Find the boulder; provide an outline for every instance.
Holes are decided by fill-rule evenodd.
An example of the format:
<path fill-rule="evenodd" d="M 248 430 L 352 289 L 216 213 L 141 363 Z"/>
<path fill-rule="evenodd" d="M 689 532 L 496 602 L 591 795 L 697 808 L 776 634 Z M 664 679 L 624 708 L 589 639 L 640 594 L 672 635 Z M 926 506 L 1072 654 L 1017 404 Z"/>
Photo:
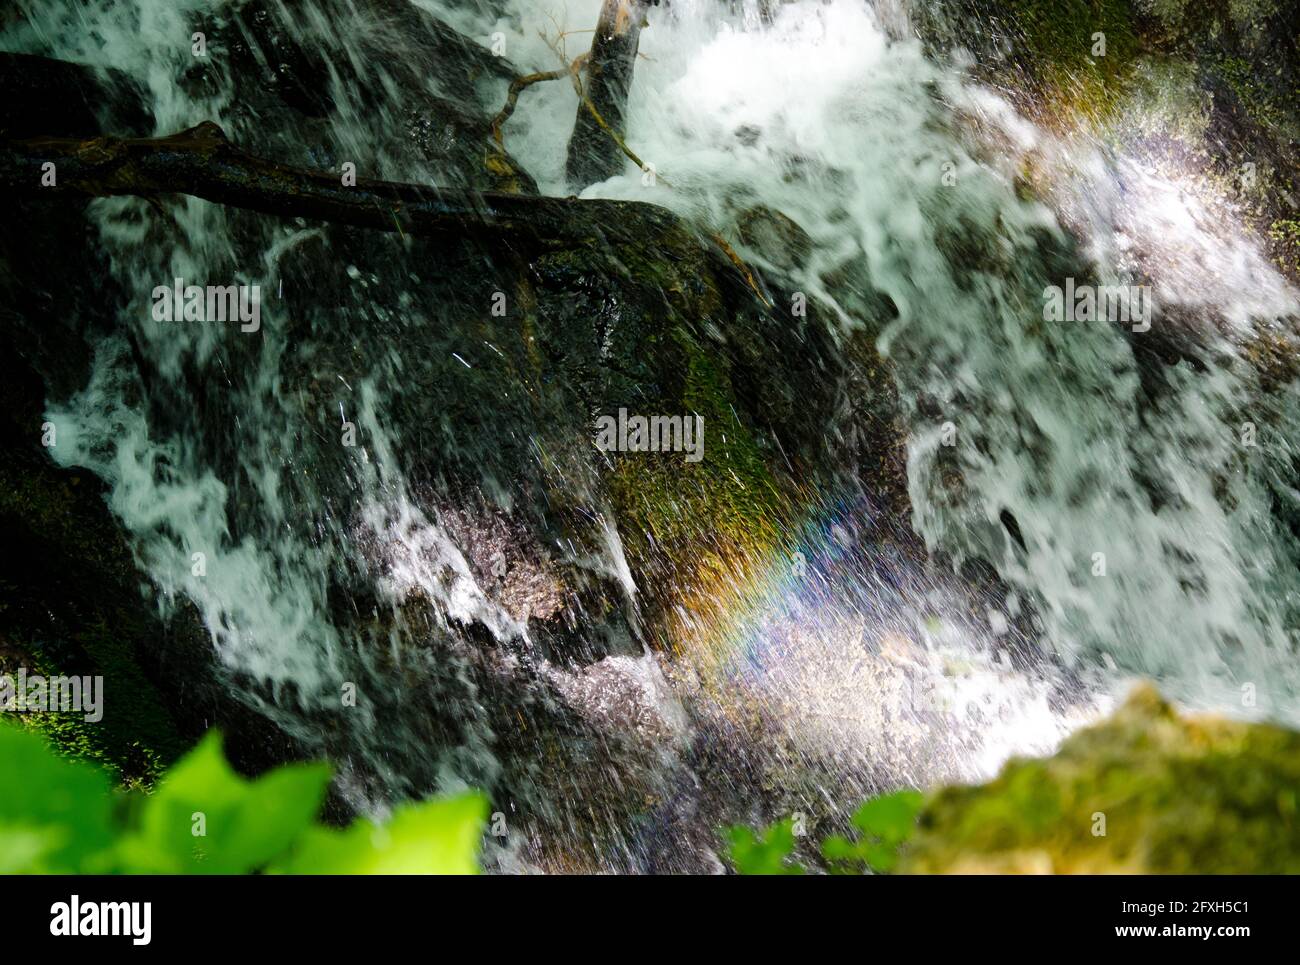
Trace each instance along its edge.
<path fill-rule="evenodd" d="M 1300 870 L 1300 734 L 1275 725 L 1179 714 L 1148 685 L 1143 685 L 1110 718 L 1067 739 L 1054 757 L 1012 761 L 993 782 L 977 787 L 948 787 L 934 794 L 921 813 L 917 835 L 906 854 L 903 870 L 912 873 L 959 873 L 1295 874 Z"/>

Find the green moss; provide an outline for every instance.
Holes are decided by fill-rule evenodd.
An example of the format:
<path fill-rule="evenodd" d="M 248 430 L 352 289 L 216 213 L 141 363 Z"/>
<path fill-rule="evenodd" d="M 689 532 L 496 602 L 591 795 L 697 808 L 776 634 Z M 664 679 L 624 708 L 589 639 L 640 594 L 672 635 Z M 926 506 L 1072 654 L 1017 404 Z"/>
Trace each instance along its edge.
<path fill-rule="evenodd" d="M 1300 221 L 1280 219 L 1273 222 L 1269 230 L 1269 234 L 1278 267 L 1292 277 L 1300 276 Z"/>
<path fill-rule="evenodd" d="M 100 763 L 111 769 L 122 784 L 151 784 L 167 765 L 179 757 L 186 747 L 149 681 L 140 670 L 129 648 L 101 622 L 78 633 L 59 649 L 76 651 L 74 671 L 52 657 L 39 643 L 29 642 L 31 657 L 27 672 L 48 677 L 71 673 L 103 677 L 103 719 L 89 722 L 81 712 L 41 712 L 18 715 L 24 724 L 44 734 L 63 754 Z"/>
<path fill-rule="evenodd" d="M 1035 82 L 1050 113 L 1080 113 L 1097 119 L 1112 113 L 1130 80 L 1139 45 L 1127 2 L 1118 0 L 1015 0 L 1007 5 L 1017 43 L 1012 60 Z"/>
<path fill-rule="evenodd" d="M 1227 87 L 1233 92 L 1242 109 L 1251 121 L 1275 131 L 1286 128 L 1288 111 L 1277 99 L 1273 91 L 1257 77 L 1255 65 L 1240 57 L 1225 57 L 1215 65 L 1214 70 Z"/>
<path fill-rule="evenodd" d="M 1150 55 L 1139 58 L 1135 66 L 1130 92 L 1122 110 L 1118 111 L 1107 126 L 1126 142 L 1139 141 L 1152 135 L 1157 126 L 1161 133 L 1176 137 L 1189 144 L 1197 144 L 1203 141 L 1209 129 L 1213 106 L 1211 96 L 1199 86 L 1196 64 L 1176 57 Z"/>
<path fill-rule="evenodd" d="M 1204 718 L 1181 718 L 1149 688 L 1142 688 L 1108 721 L 1072 736 L 1051 759 L 1011 762 L 997 779 L 981 787 L 944 788 L 929 801 L 921 817 L 921 829 L 909 852 L 906 869 L 913 872 L 1012 871 L 1189 873 L 1294 873 L 1300 871 L 1300 821 L 1296 800 L 1300 789 L 1300 734 L 1273 726 Z"/>
<path fill-rule="evenodd" d="M 784 501 L 749 429 L 740 421 L 725 363 L 701 346 L 696 338 L 679 326 L 671 335 L 683 359 L 685 370 L 680 407 L 684 413 L 701 415 L 704 427 L 703 458 L 697 463 L 686 462 L 680 454 L 630 454 L 620 457 L 608 483 L 634 554 L 653 569 L 656 554 L 678 572 L 699 561 L 700 550 L 726 551 L 773 540 Z"/>
<path fill-rule="evenodd" d="M 187 745 L 136 658 L 137 648 L 151 644 L 159 625 L 139 593 L 133 561 L 96 488 L 81 474 L 59 469 L 40 456 L 6 463 L 0 470 L 0 533 L 9 551 L 0 573 L 0 672 L 13 673 L 25 666 L 29 674 L 103 677 L 103 720 L 88 723 L 78 711 L 14 714 L 20 722 L 45 734 L 62 752 L 108 765 L 124 783 L 150 783 L 164 766 L 177 758 Z"/>

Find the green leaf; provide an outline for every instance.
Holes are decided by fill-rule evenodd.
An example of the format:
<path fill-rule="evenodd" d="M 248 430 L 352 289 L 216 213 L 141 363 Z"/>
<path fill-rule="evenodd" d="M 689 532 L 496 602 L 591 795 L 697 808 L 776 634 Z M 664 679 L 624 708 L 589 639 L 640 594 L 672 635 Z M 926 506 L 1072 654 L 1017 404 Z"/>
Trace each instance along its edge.
<path fill-rule="evenodd" d="M 222 754 L 220 737 L 214 730 L 168 772 L 144 806 L 140 830 L 123 842 L 119 851 L 127 869 L 146 873 L 237 874 L 257 870 L 284 853 L 311 824 L 319 811 L 331 774 L 326 764 L 296 764 L 278 768 L 251 782 L 232 771 Z"/>
<path fill-rule="evenodd" d="M 914 830 L 916 818 L 923 802 L 923 796 L 914 790 L 903 790 L 871 799 L 864 803 L 853 816 L 853 824 L 865 833 L 878 838 L 887 844 L 897 845 L 907 840 Z"/>
<path fill-rule="evenodd" d="M 726 831 L 729 843 L 728 855 L 738 873 L 744 875 L 801 875 L 804 870 L 799 864 L 787 861 L 794 849 L 793 819 L 787 819 L 768 827 L 760 838 L 750 828 L 743 826 L 733 826 Z"/>
<path fill-rule="evenodd" d="M 848 860 L 859 857 L 859 853 L 857 845 L 841 835 L 833 835 L 823 841 L 821 848 L 823 856 L 828 860 L 835 861 Z"/>
<path fill-rule="evenodd" d="M 53 828 L 8 827 L 0 826 L 0 874 L 43 873 L 54 873 L 61 869 L 51 866 L 51 856 L 59 846 L 67 841 L 67 835 L 61 831 Z"/>
<path fill-rule="evenodd" d="M 864 862 L 869 868 L 876 872 L 887 873 L 896 866 L 898 859 L 897 846 L 866 842 L 861 850 Z"/>
<path fill-rule="evenodd" d="M 853 816 L 852 822 L 860 833 L 856 841 L 837 835 L 828 838 L 822 842 L 822 852 L 833 873 L 843 874 L 864 873 L 888 873 L 898 865 L 900 847 L 909 839 L 915 828 L 916 818 L 923 802 L 923 796 L 915 791 L 905 790 L 872 799 L 864 803 Z"/>
<path fill-rule="evenodd" d="M 340 832 L 314 824 L 331 774 L 326 764 L 297 764 L 279 768 L 251 782 L 233 771 L 223 756 L 219 734 L 211 732 L 163 777 L 152 795 L 126 794 L 127 807 L 114 807 L 109 775 L 99 767 L 63 759 L 33 732 L 0 723 L 0 873 L 244 873 L 268 870 L 309 873 L 476 873 L 487 800 L 476 792 L 402 807 L 382 826 L 363 820 Z"/>
<path fill-rule="evenodd" d="M 61 758 L 38 735 L 22 727 L 0 724 L 0 847 L 7 851 L 2 867 L 7 873 L 36 871 L 68 873 L 98 871 L 96 857 L 112 845 L 110 781 L 106 773 L 93 765 Z"/>
<path fill-rule="evenodd" d="M 400 807 L 382 827 L 362 819 L 343 831 L 315 827 L 304 835 L 289 860 L 274 870 L 290 874 L 474 874 L 478 872 L 478 854 L 487 807 L 487 800 L 476 792 Z"/>

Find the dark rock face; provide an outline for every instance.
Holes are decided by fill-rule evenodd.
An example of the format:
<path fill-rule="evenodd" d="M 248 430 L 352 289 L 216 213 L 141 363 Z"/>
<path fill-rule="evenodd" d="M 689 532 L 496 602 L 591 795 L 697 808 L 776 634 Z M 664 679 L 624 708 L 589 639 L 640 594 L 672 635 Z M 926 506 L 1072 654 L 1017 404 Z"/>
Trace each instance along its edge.
<path fill-rule="evenodd" d="M 150 780 L 212 725 L 224 729 L 231 760 L 249 773 L 297 755 L 291 741 L 234 699 L 212 655 L 207 635 L 193 609 L 184 606 L 174 618 L 161 618 L 133 557 L 130 537 L 107 508 L 105 484 L 87 471 L 56 467 L 42 443 L 45 400 L 65 398 L 89 377 L 91 345 L 114 324 L 121 297 L 79 207 L 15 204 L 0 236 L 0 349 L 6 361 L 0 434 L 6 456 L 0 474 L 0 536 L 6 548 L 0 567 L 0 671 L 103 676 L 106 708 L 102 724 L 82 724 L 76 715 L 46 715 L 39 725 L 66 751 L 95 758 L 113 767 L 124 780 Z"/>
<path fill-rule="evenodd" d="M 141 99 L 139 91 L 128 77 L 113 71 L 98 71 L 92 68 L 34 55 L 15 53 L 0 53 L 0 89 L 6 92 L 4 103 L 0 105 L 0 137 L 21 138 L 43 135 L 54 136 L 89 137 L 106 130 L 136 136 L 146 136 L 151 133 L 152 119 Z"/>
<path fill-rule="evenodd" d="M 117 329 L 125 298 L 81 204 L 11 203 L 0 236 L 0 350 L 6 360 L 1 429 L 6 455 L 0 494 L 0 538 L 5 546 L 0 632 L 4 672 L 23 666 L 44 672 L 105 677 L 105 723 L 82 726 L 70 716 L 48 716 L 40 726 L 66 750 L 104 761 L 127 780 L 149 780 L 212 726 L 222 727 L 232 763 L 250 773 L 299 755 L 292 741 L 233 697 L 196 612 L 185 606 L 174 618 L 162 619 L 134 559 L 130 537 L 106 506 L 106 486 L 89 472 L 56 466 L 42 443 L 46 401 L 63 401 L 86 384 L 96 340 Z M 123 76 L 35 56 L 0 54 L 0 89 L 6 90 L 3 134 L 13 137 L 59 134 L 85 137 L 105 129 L 146 136 L 153 124 L 136 88 Z"/>
<path fill-rule="evenodd" d="M 239 142 L 276 159 L 336 170 L 346 161 L 355 164 L 361 176 L 420 182 L 431 169 L 437 188 L 492 190 L 509 184 L 511 189 L 534 194 L 537 186 L 517 162 L 505 155 L 511 176 L 488 169 L 489 120 L 515 71 L 512 64 L 410 3 L 386 0 L 359 12 L 347 4 L 305 4 L 295 0 L 251 0 L 228 16 L 214 15 L 194 25 L 210 39 L 208 55 L 194 60 L 183 83 L 195 98 L 232 91 L 226 122 Z M 394 130 L 377 158 L 354 145 L 335 141 L 336 120 L 359 115 L 380 115 Z M 349 24 L 350 35 L 341 39 L 339 24 Z"/>
<path fill-rule="evenodd" d="M 539 238 L 491 258 L 481 239 L 432 239 L 330 227 L 289 252 L 280 262 L 288 328 L 264 333 L 292 347 L 281 364 L 281 395 L 293 403 L 284 420 L 284 448 L 307 473 L 283 483 L 304 539 L 344 518 L 346 532 L 362 528 L 354 456 L 337 444 L 340 409 L 355 411 L 354 387 L 366 382 L 383 386 L 382 428 L 415 500 L 453 536 L 490 600 L 527 626 L 529 639 L 502 642 L 478 625 L 444 627 L 413 597 L 395 613 L 374 587 L 387 573 L 383 552 L 331 573 L 331 618 L 362 653 L 383 654 L 394 631 L 401 656 L 369 669 L 374 684 L 391 681 L 374 709 L 392 735 L 383 766 L 402 774 L 411 794 L 428 792 L 435 749 L 488 745 L 500 771 L 483 772 L 479 761 L 457 758 L 459 767 L 531 815 L 546 814 L 547 827 L 616 837 L 675 765 L 635 730 L 596 714 L 605 687 L 600 660 L 642 654 L 656 613 L 672 607 L 675 558 L 642 541 L 638 528 L 674 505 L 729 506 L 732 472 L 748 483 L 826 465 L 831 448 L 813 427 L 829 419 L 845 375 L 818 318 L 783 319 L 748 290 L 728 261 L 671 214 L 647 205 L 554 201 L 538 208 Z M 611 455 L 607 463 L 592 450 L 593 419 L 623 408 L 635 413 L 704 414 L 708 442 L 699 467 L 685 466 L 679 454 Z M 211 448 L 211 464 L 227 467 L 240 491 L 238 452 L 256 443 L 230 435 L 225 396 L 242 391 L 237 341 L 222 371 L 235 373 L 233 386 L 191 377 L 200 404 L 162 403 L 155 419 Z M 642 593 L 634 608 L 616 579 L 576 562 L 604 555 L 604 518 L 623 533 L 632 577 Z M 315 720 L 331 754 L 346 755 L 352 738 L 335 719 Z M 256 505 L 236 510 L 241 532 L 260 533 Z M 593 820 L 578 789 L 601 789 Z"/>
<path fill-rule="evenodd" d="M 599 840 L 639 868 L 656 845 L 624 834 L 679 763 L 670 749 L 675 725 L 659 718 L 642 680 L 604 657 L 636 658 L 658 634 L 647 624 L 673 604 L 674 557 L 639 533 L 667 506 L 720 507 L 719 520 L 767 512 L 766 503 L 742 501 L 831 467 L 837 449 L 821 435 L 850 377 L 815 309 L 796 316 L 775 283 L 765 304 L 722 251 L 667 211 L 644 204 L 547 200 L 537 202 L 528 232 L 502 236 L 489 226 L 460 238 L 411 238 L 392 233 L 305 224 L 278 260 L 277 294 L 260 335 L 226 337 L 205 360 L 187 355 L 167 374 L 126 314 L 127 303 L 81 205 L 35 202 L 19 207 L 0 233 L 5 340 L 22 376 L 7 383 L 13 496 L 0 507 L 0 528 L 19 551 L 2 573 L 16 605 L 0 613 L 5 652 L 64 671 L 88 667 L 105 674 L 110 695 L 130 689 L 133 715 L 119 746 L 92 749 L 131 776 L 146 778 L 208 725 L 222 726 L 235 761 L 248 770 L 307 753 L 352 760 L 349 780 L 371 791 L 422 796 L 449 770 L 490 788 L 503 808 L 519 807 L 549 835 L 535 855 L 581 854 Z M 357 753 L 359 736 L 341 714 L 292 707 L 296 698 L 220 665 L 196 611 L 184 604 L 170 621 L 158 618 L 148 577 L 133 560 L 133 541 L 104 503 L 105 487 L 86 472 L 59 469 L 40 448 L 41 413 L 85 386 L 95 347 L 115 332 L 132 340 L 131 402 L 146 414 L 152 439 L 184 438 L 227 488 L 232 540 L 275 541 L 285 525 L 303 545 L 342 545 L 365 527 L 355 454 L 338 445 L 340 403 L 355 414 L 359 385 L 369 382 L 383 402 L 377 418 L 413 500 L 453 538 L 488 598 L 528 632 L 505 643 L 479 624 L 442 620 L 418 593 L 395 605 L 376 590 L 393 573 L 381 545 L 340 554 L 329 569 L 321 607 L 346 643 L 343 658 L 364 685 L 385 746 Z M 316 61 L 294 53 L 291 33 L 271 31 L 237 56 L 293 65 L 236 109 L 236 131 L 260 126 L 247 147 L 278 145 L 329 124 Z M 592 446 L 594 418 L 621 408 L 643 414 L 704 415 L 707 435 L 703 461 L 684 470 L 680 453 L 598 455 Z M 88 133 L 92 120 L 84 104 L 113 102 L 147 131 L 146 115 L 90 71 L 46 61 L 40 69 L 66 77 L 44 113 L 15 122 L 12 131 Z M 245 462 L 267 439 L 248 428 L 250 406 L 270 406 L 283 427 L 276 444 L 289 520 L 267 521 Z M 226 223 L 230 264 L 257 264 L 270 242 L 295 226 L 232 210 Z M 626 538 L 629 573 L 642 593 L 635 606 L 617 577 L 585 563 L 605 555 L 612 530 Z M 264 398 L 256 380 L 266 339 L 281 343 L 275 398 Z M 444 121 L 415 112 L 416 137 L 399 150 L 437 151 Z M 141 209 L 146 239 L 163 233 L 167 208 Z M 276 728 L 283 711 L 312 739 L 306 749 Z M 340 155 L 299 144 L 293 150 L 327 166 Z M 479 159 L 450 150 L 446 161 L 460 172 Z M 84 571 L 72 590 L 66 574 Z"/>
<path fill-rule="evenodd" d="M 0 574 L 4 603 L 0 610 L 0 671 L 105 676 L 104 726 L 83 725 L 76 715 L 44 715 L 42 723 L 63 748 L 111 763 L 125 780 L 149 779 L 204 728 L 182 730 L 158 687 L 159 652 L 180 634 L 159 621 L 142 595 L 127 539 L 103 501 L 104 486 L 88 473 L 57 469 L 43 448 L 43 418 L 45 398 L 65 397 L 83 385 L 90 368 L 90 340 L 110 326 L 120 301 L 106 259 L 97 253 L 80 206 L 60 207 L 10 202 L 0 242 L 0 342 L 5 360 L 2 435 L 6 454 L 0 496 L 0 535 L 6 547 Z M 48 132 L 82 136 L 95 134 L 107 116 L 140 131 L 147 115 L 125 79 L 37 56 L 0 54 L 0 85 L 6 92 L 0 128 L 5 136 L 22 137 Z M 200 671 L 186 681 L 184 691 L 199 686 Z M 102 306 L 99 313 L 86 312 L 87 303 Z"/>

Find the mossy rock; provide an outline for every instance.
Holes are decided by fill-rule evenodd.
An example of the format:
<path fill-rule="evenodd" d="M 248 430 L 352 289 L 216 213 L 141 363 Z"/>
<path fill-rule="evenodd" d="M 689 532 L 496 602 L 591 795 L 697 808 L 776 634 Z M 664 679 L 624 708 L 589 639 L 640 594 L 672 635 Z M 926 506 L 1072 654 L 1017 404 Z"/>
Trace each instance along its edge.
<path fill-rule="evenodd" d="M 22 428 L 6 420 L 0 433 L 10 454 L 0 472 L 0 531 L 7 549 L 0 571 L 0 673 L 16 674 L 21 667 L 43 676 L 69 675 L 103 677 L 103 720 L 92 722 L 76 711 L 21 714 L 22 722 L 43 732 L 65 753 L 102 762 L 126 782 L 149 782 L 187 746 L 164 702 L 139 662 L 138 649 L 149 646 L 160 630 L 156 615 L 138 590 L 139 579 L 123 536 L 104 505 L 102 483 L 85 473 L 58 469 L 40 454 L 36 441 L 39 414 L 26 412 L 30 398 L 15 398 L 24 380 L 16 374 L 2 395 L 8 412 L 27 415 L 27 439 L 22 438 Z"/>
<path fill-rule="evenodd" d="M 662 578 L 693 577 L 698 566 L 717 554 L 726 556 L 756 544 L 765 545 L 773 541 L 790 504 L 754 440 L 752 431 L 740 420 L 734 390 L 724 362 L 682 330 L 675 336 L 685 374 L 679 409 L 702 417 L 706 438 L 699 463 L 690 463 L 675 454 L 629 454 L 617 458 L 608 477 L 610 491 L 626 534 L 631 560 L 637 569 Z"/>
<path fill-rule="evenodd" d="M 1149 686 L 1141 686 L 1111 718 L 1068 739 L 1052 758 L 1012 761 L 994 781 L 983 786 L 945 788 L 930 799 L 920 817 L 918 832 L 901 869 L 911 873 L 1300 873 L 1300 734 L 1270 724 L 1246 723 L 1208 716 L 1182 717 Z"/>
<path fill-rule="evenodd" d="M 934 48 L 964 47 L 973 53 L 981 75 L 1020 94 L 1021 108 L 1031 109 L 1044 124 L 1069 124 L 1079 116 L 1100 120 L 1114 111 L 1128 86 L 1139 47 L 1138 24 L 1131 4 L 1125 0 L 961 0 L 922 9 L 916 22 L 922 38 Z"/>
<path fill-rule="evenodd" d="M 1130 80 L 1138 44 L 1128 5 L 1124 0 L 1068 0 L 1064 2 L 1045 2 L 1041 0 L 1017 0 L 1009 5 L 1018 36 L 1016 59 L 1041 88 L 1048 103 L 1066 114 L 1075 112 L 1092 117 L 1104 117 L 1115 109 Z"/>
<path fill-rule="evenodd" d="M 21 713 L 19 721 L 44 733 L 63 752 L 106 764 L 124 783 L 147 784 L 209 726 L 222 725 L 233 760 L 248 773 L 292 756 L 293 747 L 274 727 L 245 713 L 224 687 L 207 634 L 193 609 L 182 605 L 173 617 L 162 617 L 143 571 L 137 566 L 128 534 L 108 508 L 105 484 L 86 470 L 58 466 L 42 443 L 47 402 L 64 400 L 87 382 L 93 338 L 111 329 L 122 299 L 81 208 L 14 203 L 0 241 L 0 349 L 6 360 L 6 375 L 0 385 L 0 517 L 0 673 L 103 677 L 103 720 L 91 722 L 77 712 Z M 62 88 L 51 93 L 51 130 L 68 130 L 78 111 L 59 107 Z M 86 78 L 77 67 L 62 66 L 72 72 L 69 91 Z"/>

